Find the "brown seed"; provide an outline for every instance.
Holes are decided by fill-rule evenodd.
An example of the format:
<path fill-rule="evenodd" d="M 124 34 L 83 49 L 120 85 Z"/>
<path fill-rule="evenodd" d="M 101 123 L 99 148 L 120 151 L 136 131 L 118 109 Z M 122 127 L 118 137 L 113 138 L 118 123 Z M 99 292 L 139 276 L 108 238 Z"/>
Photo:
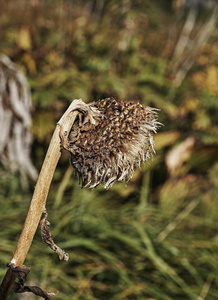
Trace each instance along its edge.
<path fill-rule="evenodd" d="M 124 115 L 128 115 L 128 112 L 130 112 L 126 109 L 123 111 Z"/>
<path fill-rule="evenodd" d="M 133 119 L 132 116 L 130 116 L 126 118 L 126 122 L 127 122 L 131 123 Z"/>
<path fill-rule="evenodd" d="M 124 131 L 126 128 L 126 123 L 124 121 L 121 126 L 121 130 Z"/>
<path fill-rule="evenodd" d="M 108 143 L 109 147 L 110 146 L 114 143 L 114 139 L 110 139 L 110 141 Z"/>

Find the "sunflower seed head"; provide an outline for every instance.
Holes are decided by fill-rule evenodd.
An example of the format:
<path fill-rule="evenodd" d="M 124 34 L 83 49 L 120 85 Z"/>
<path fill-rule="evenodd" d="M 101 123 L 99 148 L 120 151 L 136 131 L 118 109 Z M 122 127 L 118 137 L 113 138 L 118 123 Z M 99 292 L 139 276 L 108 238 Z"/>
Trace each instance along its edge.
<path fill-rule="evenodd" d="M 90 108 L 89 115 L 79 114 L 78 122 L 77 126 L 74 125 L 69 135 L 69 142 L 68 149 L 71 154 L 71 162 L 73 166 L 77 171 L 80 177 L 82 183 L 82 187 L 93 188 L 104 182 L 106 190 L 111 187 L 115 181 L 124 181 L 132 177 L 134 170 L 140 166 L 141 162 L 147 161 L 154 151 L 154 145 L 153 136 L 159 124 L 157 121 L 157 109 L 145 107 L 138 103 L 127 101 L 116 100 L 113 98 L 107 98 L 89 104 Z M 89 116 L 91 111 L 94 115 Z"/>

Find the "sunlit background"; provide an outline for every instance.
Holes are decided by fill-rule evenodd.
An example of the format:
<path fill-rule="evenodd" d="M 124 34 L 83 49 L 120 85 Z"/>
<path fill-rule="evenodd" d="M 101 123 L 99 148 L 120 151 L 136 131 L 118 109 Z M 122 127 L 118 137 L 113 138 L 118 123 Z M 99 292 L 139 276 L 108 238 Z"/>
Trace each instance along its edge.
<path fill-rule="evenodd" d="M 78 180 L 69 164 L 69 154 L 64 152 L 56 170 L 47 202 L 47 209 L 55 242 L 70 254 L 69 262 L 61 262 L 42 240 L 38 230 L 24 264 L 31 267 L 26 284 L 35 285 L 52 292 L 58 292 L 54 300 L 121 300 L 177 300 L 181 299 L 206 300 L 218 299 L 218 84 L 218 4 L 216 0 L 70 0 L 30 0 L 1 0 L 0 19 L 0 179 L 0 277 L 4 276 L 7 264 L 11 259 L 23 225 L 37 178 L 56 123 L 74 98 L 82 98 L 86 103 L 108 97 L 138 101 L 143 104 L 160 109 L 159 120 L 163 125 L 155 137 L 156 153 L 148 163 L 134 173 L 133 178 L 127 183 L 117 183 L 107 192 L 102 185 L 92 190 L 81 189 Z M 40 299 L 36 296 L 10 293 L 9 300 L 28 299 Z"/>

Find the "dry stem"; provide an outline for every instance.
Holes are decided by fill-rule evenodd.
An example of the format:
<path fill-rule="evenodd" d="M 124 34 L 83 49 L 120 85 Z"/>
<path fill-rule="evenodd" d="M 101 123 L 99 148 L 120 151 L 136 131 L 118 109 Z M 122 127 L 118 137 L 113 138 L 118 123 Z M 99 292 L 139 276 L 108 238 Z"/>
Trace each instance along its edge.
<path fill-rule="evenodd" d="M 39 223 L 42 214 L 45 209 L 47 196 L 48 194 L 52 178 L 58 162 L 61 155 L 61 141 L 60 136 L 67 138 L 70 131 L 77 115 L 79 109 L 86 105 L 81 99 L 75 99 L 71 104 L 67 110 L 63 115 L 57 124 L 56 128 L 53 135 L 37 182 L 30 206 L 25 222 L 24 226 L 11 262 L 15 267 L 23 264 L 25 260 L 33 239 Z M 7 298 L 15 280 L 15 276 L 12 274 L 9 268 L 4 278 L 2 284 L 0 288 L 0 299 L 3 300 L 7 299 Z"/>

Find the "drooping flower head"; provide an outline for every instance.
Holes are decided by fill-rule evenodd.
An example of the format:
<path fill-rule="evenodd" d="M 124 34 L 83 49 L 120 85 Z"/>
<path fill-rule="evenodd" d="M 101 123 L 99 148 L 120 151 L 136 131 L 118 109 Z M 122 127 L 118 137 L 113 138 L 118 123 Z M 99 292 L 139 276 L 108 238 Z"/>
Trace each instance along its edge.
<path fill-rule="evenodd" d="M 130 101 L 115 100 L 114 98 L 107 98 L 89 104 L 90 114 L 93 114 L 94 122 L 87 116 L 87 112 L 79 114 L 78 124 L 73 126 L 69 136 L 69 140 L 68 149 L 71 154 L 71 162 L 73 166 L 77 171 L 81 179 L 82 187 L 93 188 L 102 183 L 104 183 L 107 189 L 111 187 L 115 181 L 124 181 L 132 177 L 134 170 L 140 166 L 141 162 L 147 161 L 154 151 L 154 147 L 153 134 L 155 133 L 159 123 L 157 121 L 157 109 L 142 106 L 141 104 Z"/>

